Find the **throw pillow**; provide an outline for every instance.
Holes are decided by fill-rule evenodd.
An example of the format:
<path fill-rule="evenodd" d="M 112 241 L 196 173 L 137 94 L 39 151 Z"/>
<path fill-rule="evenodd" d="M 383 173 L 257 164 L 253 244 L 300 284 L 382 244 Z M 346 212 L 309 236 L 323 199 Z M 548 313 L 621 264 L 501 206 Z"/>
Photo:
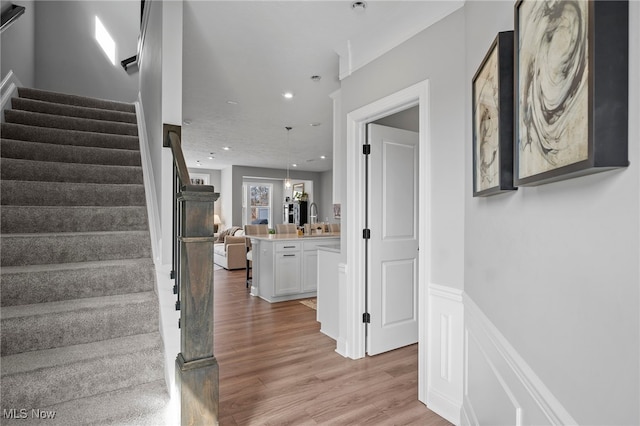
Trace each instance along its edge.
<path fill-rule="evenodd" d="M 217 239 L 214 241 L 217 243 L 222 243 L 225 241 L 225 237 L 228 235 L 232 236 L 239 230 L 243 228 L 237 226 L 233 226 L 219 233 Z"/>

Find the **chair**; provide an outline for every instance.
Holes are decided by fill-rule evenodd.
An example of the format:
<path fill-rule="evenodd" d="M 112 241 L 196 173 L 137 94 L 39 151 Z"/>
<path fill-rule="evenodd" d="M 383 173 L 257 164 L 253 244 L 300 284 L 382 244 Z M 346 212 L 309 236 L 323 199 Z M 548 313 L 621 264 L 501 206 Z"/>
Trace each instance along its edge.
<path fill-rule="evenodd" d="M 248 289 L 252 281 L 252 276 L 250 275 L 250 271 L 252 267 L 252 253 L 251 240 L 248 236 L 259 236 L 257 235 L 264 236 L 269 235 L 268 225 L 260 224 L 256 225 L 245 225 L 244 228 L 245 237 L 246 257 L 246 286 Z"/>
<path fill-rule="evenodd" d="M 327 226 L 329 226 L 329 232 L 334 233 L 340 233 L 340 223 L 331 223 Z"/>
<path fill-rule="evenodd" d="M 279 234 L 297 234 L 297 226 L 294 224 L 276 224 L 276 233 Z"/>

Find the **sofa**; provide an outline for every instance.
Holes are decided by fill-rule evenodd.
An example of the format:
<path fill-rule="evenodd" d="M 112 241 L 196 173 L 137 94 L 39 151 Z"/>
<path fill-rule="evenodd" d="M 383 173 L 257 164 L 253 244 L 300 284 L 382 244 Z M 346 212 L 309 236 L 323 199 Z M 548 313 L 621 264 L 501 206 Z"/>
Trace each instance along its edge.
<path fill-rule="evenodd" d="M 246 248 L 244 232 L 240 227 L 232 227 L 219 234 L 214 246 L 214 263 L 228 270 L 237 269 L 246 269 Z"/>

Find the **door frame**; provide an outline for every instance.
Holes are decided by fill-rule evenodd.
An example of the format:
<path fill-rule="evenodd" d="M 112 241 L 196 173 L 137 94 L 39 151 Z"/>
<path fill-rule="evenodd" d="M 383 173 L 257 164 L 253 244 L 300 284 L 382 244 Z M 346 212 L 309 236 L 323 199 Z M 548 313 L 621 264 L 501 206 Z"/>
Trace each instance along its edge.
<path fill-rule="evenodd" d="M 365 245 L 362 237 L 365 221 L 365 161 L 361 146 L 366 142 L 366 124 L 417 105 L 419 106 L 419 185 L 420 191 L 418 215 L 420 225 L 419 229 L 418 282 L 418 320 L 419 324 L 418 339 L 418 399 L 426 404 L 428 353 L 428 307 L 427 290 L 431 268 L 431 250 L 429 242 L 431 233 L 430 207 L 431 193 L 429 162 L 430 163 L 429 80 L 425 80 L 362 107 L 347 114 L 347 198 L 349 202 L 345 210 L 346 224 L 349 231 L 346 237 L 347 247 L 347 269 L 346 356 L 355 359 L 364 357 L 366 349 L 366 328 L 362 320 L 365 303 Z"/>

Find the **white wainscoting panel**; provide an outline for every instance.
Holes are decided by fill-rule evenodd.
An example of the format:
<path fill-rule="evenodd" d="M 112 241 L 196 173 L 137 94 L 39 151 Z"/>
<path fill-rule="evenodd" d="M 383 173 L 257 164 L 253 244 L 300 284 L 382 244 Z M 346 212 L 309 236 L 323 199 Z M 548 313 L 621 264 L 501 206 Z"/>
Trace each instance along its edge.
<path fill-rule="evenodd" d="M 462 401 L 463 379 L 463 325 L 464 315 L 462 300 L 462 291 L 454 288 L 430 283 L 428 290 L 428 345 L 429 349 L 427 371 L 427 403 L 428 408 L 455 424 L 459 424 Z"/>
<path fill-rule="evenodd" d="M 464 392 L 461 416 L 461 425 L 507 424 L 512 425 L 543 424 L 560 425 L 577 423 L 498 330 L 468 295 L 463 294 L 464 310 L 464 334 L 465 338 L 464 363 Z"/>

